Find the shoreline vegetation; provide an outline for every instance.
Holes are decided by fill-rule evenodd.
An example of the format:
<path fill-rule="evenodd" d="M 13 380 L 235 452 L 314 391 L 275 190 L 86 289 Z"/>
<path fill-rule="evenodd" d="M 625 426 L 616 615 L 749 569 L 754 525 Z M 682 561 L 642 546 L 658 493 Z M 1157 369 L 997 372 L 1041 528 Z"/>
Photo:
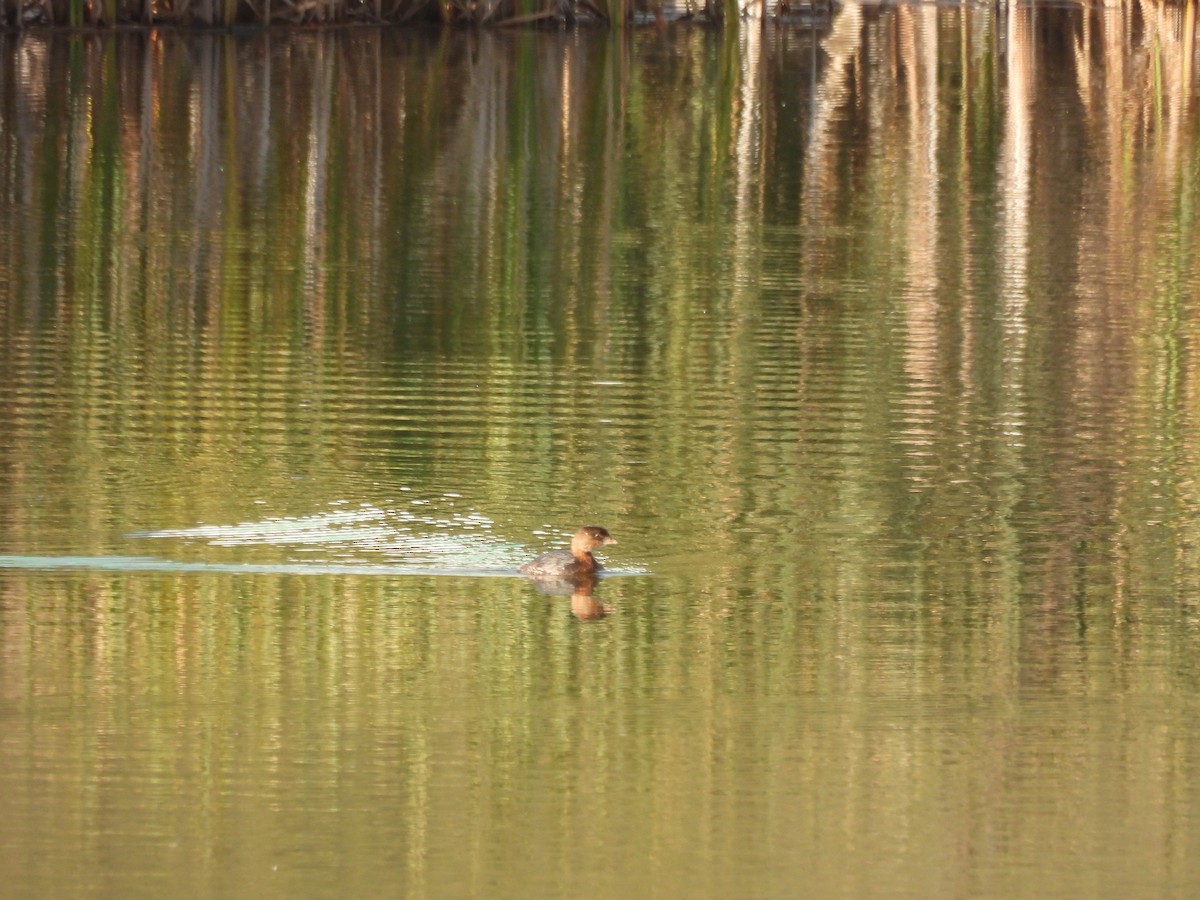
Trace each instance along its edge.
<path fill-rule="evenodd" d="M 691 0 L 678 4 L 665 0 L 0 0 L 0 31 L 54 28 L 88 28 L 93 29 L 171 27 L 200 29 L 280 26 L 387 25 L 497 26 L 540 25 L 549 27 L 647 25 L 688 22 L 704 25 L 719 25 L 752 16 L 806 24 L 827 20 L 835 0 Z"/>

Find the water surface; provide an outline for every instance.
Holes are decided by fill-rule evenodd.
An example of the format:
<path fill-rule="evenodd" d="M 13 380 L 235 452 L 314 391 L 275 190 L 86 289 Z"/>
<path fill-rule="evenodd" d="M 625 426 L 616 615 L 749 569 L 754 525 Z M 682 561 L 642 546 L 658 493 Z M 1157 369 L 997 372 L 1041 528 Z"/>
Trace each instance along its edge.
<path fill-rule="evenodd" d="M 329 34 L 0 36 L 0 867 L 14 896 L 871 896 L 1191 896 L 1200 885 L 1200 406 L 1190 367 L 1197 345 L 1195 20 L 1175 8 L 885 8 L 843 5 L 824 31 L 756 23 L 731 32 L 433 34 L 358 29 Z M 539 592 L 515 568 L 586 522 L 606 525 L 621 542 L 606 554 L 614 575 L 577 597 Z"/>

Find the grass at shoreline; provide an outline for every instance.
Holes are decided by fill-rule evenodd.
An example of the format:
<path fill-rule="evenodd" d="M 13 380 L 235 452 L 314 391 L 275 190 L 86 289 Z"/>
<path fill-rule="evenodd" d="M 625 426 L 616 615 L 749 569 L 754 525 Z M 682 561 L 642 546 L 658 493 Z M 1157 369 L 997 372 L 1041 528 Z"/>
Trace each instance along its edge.
<path fill-rule="evenodd" d="M 736 0 L 698 0 L 676 5 L 657 0 L 0 0 L 0 30 L 55 28 L 175 27 L 196 29 L 290 25 L 321 26 L 344 24 L 424 24 L 472 26 L 541 25 L 559 27 L 579 25 L 645 25 L 684 21 L 712 25 L 736 21 L 750 8 L 779 15 L 815 8 L 826 11 L 829 0 L 814 0 L 791 8 L 785 0 L 749 0 L 748 6 Z"/>

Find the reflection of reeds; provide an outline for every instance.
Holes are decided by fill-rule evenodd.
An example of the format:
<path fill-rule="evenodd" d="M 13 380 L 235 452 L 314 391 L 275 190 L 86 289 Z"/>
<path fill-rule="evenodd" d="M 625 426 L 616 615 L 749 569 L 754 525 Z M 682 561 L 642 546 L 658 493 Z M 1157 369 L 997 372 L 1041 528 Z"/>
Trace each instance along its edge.
<path fill-rule="evenodd" d="M 291 382 L 297 395 L 313 390 L 308 361 L 340 342 L 336 358 L 493 352 L 480 417 L 492 421 L 489 448 L 517 446 L 525 439 L 509 422 L 524 396 L 511 384 L 512 358 L 646 374 L 648 408 L 736 410 L 762 364 L 748 326 L 765 315 L 761 284 L 794 292 L 806 316 L 845 317 L 866 348 L 893 348 L 902 322 L 902 354 L 864 354 L 863 382 L 848 368 L 842 394 L 875 397 L 867 387 L 902 375 L 905 456 L 922 486 L 945 480 L 928 462 L 996 452 L 1012 472 L 1025 465 L 1018 452 L 961 442 L 928 448 L 940 421 L 1000 423 L 986 433 L 1031 434 L 1029 406 L 1053 388 L 1105 411 L 1133 408 L 1193 454 L 1198 389 L 1184 362 L 1200 345 L 1186 312 L 1195 243 L 1195 114 L 1190 104 L 1195 24 L 1189 9 L 1152 18 L 1143 9 L 991 14 L 872 16 L 847 2 L 820 43 L 782 30 L 767 41 L 697 29 L 677 39 L 665 64 L 657 34 L 588 39 L 376 29 L 304 35 L 179 38 L 166 32 L 109 39 L 26 37 L 4 84 L 19 84 L 28 106 L 0 107 L 0 147 L 27 180 L 0 201 L 0 268 L 20 274 L 8 290 L 9 330 L 65 295 L 117 322 L 175 316 L 189 327 L 215 383 L 249 381 L 250 340 L 228 322 L 246 320 L 266 346 L 302 335 Z M 716 428 L 707 436 L 687 417 L 659 422 L 652 433 L 606 424 L 593 446 L 621 443 L 621 453 L 578 453 L 579 479 L 614 457 L 654 457 L 663 469 L 698 451 L 716 461 L 722 485 L 758 463 Z M 145 266 L 144 298 L 120 286 L 141 276 L 102 267 L 111 223 L 106 215 L 145 230 L 145 257 L 118 254 L 126 267 Z M 797 397 L 828 391 L 812 361 L 840 352 L 817 327 L 796 329 Z M 1045 337 L 1046 299 L 1030 289 L 1048 258 L 1070 287 L 1055 288 L 1053 311 L 1070 304 L 1071 339 Z M 897 309 L 859 319 L 833 302 L 852 264 L 868 293 L 897 297 Z M 540 459 L 552 460 L 563 422 L 587 401 L 587 391 L 532 414 Z M 719 507 L 730 520 L 745 515 L 738 492 L 653 494 L 659 510 Z M 406 319 L 379 287 L 418 296 L 428 272 L 453 272 L 452 286 Z M 1048 125 L 1031 99 L 1062 84 L 1064 65 L 1076 71 L 1077 102 Z M 1076 177 L 1082 210 L 1047 227 L 1048 184 Z M 1083 167 L 1047 151 L 1046 140 L 1067 129 L 1087 135 Z M 1154 338 L 1135 351 L 1120 343 L 1123 318 L 1137 312 Z M 813 446 L 842 427 L 833 408 L 803 425 Z M 1063 44 L 1069 63 L 1052 55 L 1034 21 L 1079 38 Z M 217 428 L 206 476 L 221 481 L 229 448 Z M 96 113 L 66 129 L 47 129 L 55 106 Z M 286 460 L 293 442 L 280 430 L 261 457 Z M 414 453 L 437 458 L 436 437 L 408 438 Z M 48 90 L 56 72 L 69 73 L 67 103 Z M 65 316 L 86 350 L 89 315 Z M 267 197 L 261 231 L 239 224 Z M 853 504 L 881 502 L 867 495 L 846 505 L 846 520 L 872 518 Z M 510 504 L 520 483 L 497 488 L 496 506 Z M 781 258 L 803 260 L 798 272 L 772 272 Z M 175 188 L 162 196 L 149 187 L 167 172 Z M 32 280 L 38 270 L 63 280 L 49 288 Z M 996 361 L 984 357 L 988 341 L 1006 347 Z M 954 75 L 956 104 L 938 102 Z"/>
<path fill-rule="evenodd" d="M 145 703 L 137 732 L 160 740 L 164 771 L 209 771 L 247 759 L 276 806 L 285 800 L 294 699 L 327 696 L 345 723 L 309 736 L 332 761 L 362 721 L 413 736 L 394 771 L 436 795 L 429 758 L 445 735 L 445 713 L 368 689 L 385 659 L 404 695 L 422 700 L 453 682 L 465 696 L 538 696 L 550 712 L 607 703 L 644 673 L 646 697 L 686 697 L 689 711 L 722 710 L 738 677 L 778 697 L 825 697 L 836 681 L 873 716 L 885 696 L 942 695 L 943 675 L 913 662 L 939 659 L 967 674 L 963 697 L 1054 696 L 1089 672 L 1140 697 L 1192 679 L 1200 541 L 1176 523 L 1195 523 L 1200 425 L 1200 327 L 1191 308 L 1197 213 L 1192 8 L 1158 18 L 1095 6 L 1086 15 L 1014 5 L 1011 22 L 974 7 L 923 31 L 846 4 L 820 47 L 782 31 L 749 55 L 727 36 L 696 31 L 661 55 L 656 35 L 597 42 L 380 31 L 275 37 L 23 40 L 19 74 L 0 77 L 0 155 L 16 174 L 0 188 L 0 268 L 11 278 L 0 311 L 0 369 L 14 386 L 46 378 L 56 407 L 14 387 L 3 392 L 7 545 L 28 544 L 40 518 L 88 522 L 99 546 L 111 521 L 230 522 L 237 496 L 273 486 L 289 509 L 345 491 L 345 473 L 416 471 L 433 484 L 472 483 L 485 509 L 560 516 L 553 485 L 587 483 L 597 506 L 701 526 L 714 575 L 690 605 L 613 618 L 619 640 L 592 643 L 590 692 L 580 689 L 578 645 L 536 653 L 565 611 L 498 589 L 487 603 L 455 581 L 421 586 L 438 604 L 399 604 L 382 578 L 241 580 L 92 577 L 87 616 L 79 615 L 80 580 L 8 608 L 4 695 L 36 698 L 23 673 L 139 702 L 166 683 L 219 718 L 183 743 L 171 703 Z M 627 773 L 611 758 L 652 768 L 647 805 L 740 795 L 767 755 L 844 799 L 849 834 L 884 783 L 948 777 L 943 754 L 920 758 L 888 729 L 852 730 L 833 770 L 819 732 L 782 701 L 776 719 L 743 718 L 752 739 L 697 746 L 688 730 L 633 714 L 619 743 L 600 714 L 552 736 L 555 759 L 595 749 L 589 783 L 570 802 L 598 804 Z M 1167 728 L 1138 753 L 1132 801 L 1169 791 L 1192 758 Z M 499 729 L 533 761 L 546 731 L 464 706 L 450 720 L 468 737 Z M 410 845 L 432 884 L 446 871 L 420 829 L 437 827 L 436 805 L 413 801 Z M 1029 102 L 1065 89 L 1054 37 L 1078 34 L 1078 105 Z M 1022 764 L 1009 750 L 975 776 L 948 769 L 962 795 L 979 796 Z M 464 822 L 479 822 L 527 772 L 514 766 L 512 777 L 480 779 Z M 249 713 L 220 672 L 278 672 Z M 921 604 L 868 602 L 891 560 Z M 313 805 L 336 803 L 349 767 L 298 783 Z M 1149 811 L 1156 834 L 1191 834 L 1187 802 Z M 1088 760 L 1103 758 L 1108 732 L 1087 721 L 1071 736 Z M 625 378 L 619 417 L 597 400 L 591 377 Z M 97 702 L 79 705 L 88 732 L 121 738 Z M 1084 200 L 1046 227 L 1061 178 Z M 66 458 L 90 490 L 50 493 Z M 1137 605 L 1139 590 L 1175 582 L 1180 600 Z M 939 620 L 978 637 L 947 653 Z M 619 609 L 645 603 L 617 580 L 605 589 Z M 453 20 L 466 3 L 404 7 Z M 899 665 L 868 652 L 892 634 Z M 731 621 L 760 651 L 735 655 Z M 592 818 L 562 817 L 579 845 Z M 502 852 L 483 828 L 469 853 Z M 361 392 L 389 414 L 360 418 Z M 993 741 L 985 726 L 971 724 L 962 741 Z M 1057 135 L 1082 134 L 1078 161 Z M 269 18 L 297 0 L 261 0 Z M 282 763 L 249 751 L 278 745 Z M 1128 607 L 1098 599 L 1126 590 Z M 1081 775 L 1075 797 L 1097 794 Z"/>

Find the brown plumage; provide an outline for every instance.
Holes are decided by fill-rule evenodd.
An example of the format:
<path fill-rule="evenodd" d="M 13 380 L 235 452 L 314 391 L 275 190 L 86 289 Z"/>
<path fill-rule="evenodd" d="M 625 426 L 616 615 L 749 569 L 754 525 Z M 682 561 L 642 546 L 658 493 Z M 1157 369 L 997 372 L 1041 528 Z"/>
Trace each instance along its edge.
<path fill-rule="evenodd" d="M 602 568 L 590 551 L 597 547 L 618 543 L 605 528 L 598 526 L 584 526 L 573 536 L 570 551 L 564 550 L 551 551 L 520 567 L 519 571 L 523 574 L 533 577 L 569 578 L 573 576 L 592 573 Z"/>

